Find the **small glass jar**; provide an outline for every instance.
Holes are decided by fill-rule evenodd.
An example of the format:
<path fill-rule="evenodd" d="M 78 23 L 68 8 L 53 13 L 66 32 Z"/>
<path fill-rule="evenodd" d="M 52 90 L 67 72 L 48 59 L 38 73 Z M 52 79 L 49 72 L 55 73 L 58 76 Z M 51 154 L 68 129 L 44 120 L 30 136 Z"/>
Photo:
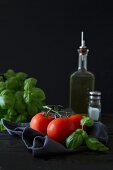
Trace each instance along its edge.
<path fill-rule="evenodd" d="M 95 121 L 99 121 L 100 120 L 101 112 L 101 92 L 97 91 L 90 91 L 89 93 L 89 97 L 88 112 L 88 116 Z"/>

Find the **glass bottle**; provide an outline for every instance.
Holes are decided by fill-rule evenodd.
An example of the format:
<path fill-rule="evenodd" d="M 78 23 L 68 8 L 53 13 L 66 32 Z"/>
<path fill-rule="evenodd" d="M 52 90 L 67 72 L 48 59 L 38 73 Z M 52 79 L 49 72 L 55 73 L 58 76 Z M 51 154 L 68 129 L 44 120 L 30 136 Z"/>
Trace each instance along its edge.
<path fill-rule="evenodd" d="M 83 33 L 82 31 L 81 38 L 81 45 L 78 50 L 79 57 L 78 64 L 78 70 L 71 75 L 70 78 L 70 95 L 69 106 L 74 112 L 82 114 L 87 114 L 88 110 L 88 92 L 94 90 L 95 82 L 95 76 L 91 72 L 87 71 L 87 56 L 89 51 L 85 45 L 85 41 L 83 39 Z"/>
<path fill-rule="evenodd" d="M 101 112 L 101 92 L 97 91 L 93 91 L 89 92 L 89 99 L 88 112 L 88 116 L 94 120 L 95 121 L 99 121 L 100 120 Z"/>

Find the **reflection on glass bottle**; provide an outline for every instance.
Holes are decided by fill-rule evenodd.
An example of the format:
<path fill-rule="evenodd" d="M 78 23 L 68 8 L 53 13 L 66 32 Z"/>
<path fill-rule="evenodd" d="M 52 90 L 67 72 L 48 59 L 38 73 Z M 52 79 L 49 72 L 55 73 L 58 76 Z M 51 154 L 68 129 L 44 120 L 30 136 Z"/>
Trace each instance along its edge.
<path fill-rule="evenodd" d="M 88 51 L 89 51 L 85 45 L 85 41 L 83 39 L 83 33 L 82 31 L 81 41 L 81 45 L 79 49 L 78 50 L 79 57 L 78 66 L 78 70 L 71 75 L 70 78 L 70 108 L 76 112 L 76 113 L 87 114 L 88 110 L 88 92 L 94 90 L 95 82 L 95 77 L 91 72 L 87 71 L 87 59 Z"/>

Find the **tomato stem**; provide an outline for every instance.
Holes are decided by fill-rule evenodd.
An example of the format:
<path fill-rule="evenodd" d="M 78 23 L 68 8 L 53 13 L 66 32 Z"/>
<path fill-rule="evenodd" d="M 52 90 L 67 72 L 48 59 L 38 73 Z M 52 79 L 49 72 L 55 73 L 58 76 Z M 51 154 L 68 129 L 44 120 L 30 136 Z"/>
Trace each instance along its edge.
<path fill-rule="evenodd" d="M 61 114 L 51 108 L 47 106 L 43 106 L 43 108 L 48 109 L 47 113 L 49 113 L 51 111 L 55 113 L 57 113 L 55 114 L 59 117 L 63 116 Z"/>
<path fill-rule="evenodd" d="M 44 116 L 47 117 L 48 117 L 48 112 L 45 112 Z"/>

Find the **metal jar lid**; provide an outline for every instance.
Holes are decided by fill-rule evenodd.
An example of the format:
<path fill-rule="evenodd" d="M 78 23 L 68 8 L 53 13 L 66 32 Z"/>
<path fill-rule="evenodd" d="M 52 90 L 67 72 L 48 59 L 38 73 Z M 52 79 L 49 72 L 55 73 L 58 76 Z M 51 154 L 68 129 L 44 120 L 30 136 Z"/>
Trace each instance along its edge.
<path fill-rule="evenodd" d="M 90 90 L 89 95 L 97 96 L 101 96 L 101 92 L 99 91 L 91 91 Z"/>
<path fill-rule="evenodd" d="M 101 92 L 99 91 L 90 91 L 89 94 L 89 98 L 92 99 L 100 99 L 101 97 Z"/>

